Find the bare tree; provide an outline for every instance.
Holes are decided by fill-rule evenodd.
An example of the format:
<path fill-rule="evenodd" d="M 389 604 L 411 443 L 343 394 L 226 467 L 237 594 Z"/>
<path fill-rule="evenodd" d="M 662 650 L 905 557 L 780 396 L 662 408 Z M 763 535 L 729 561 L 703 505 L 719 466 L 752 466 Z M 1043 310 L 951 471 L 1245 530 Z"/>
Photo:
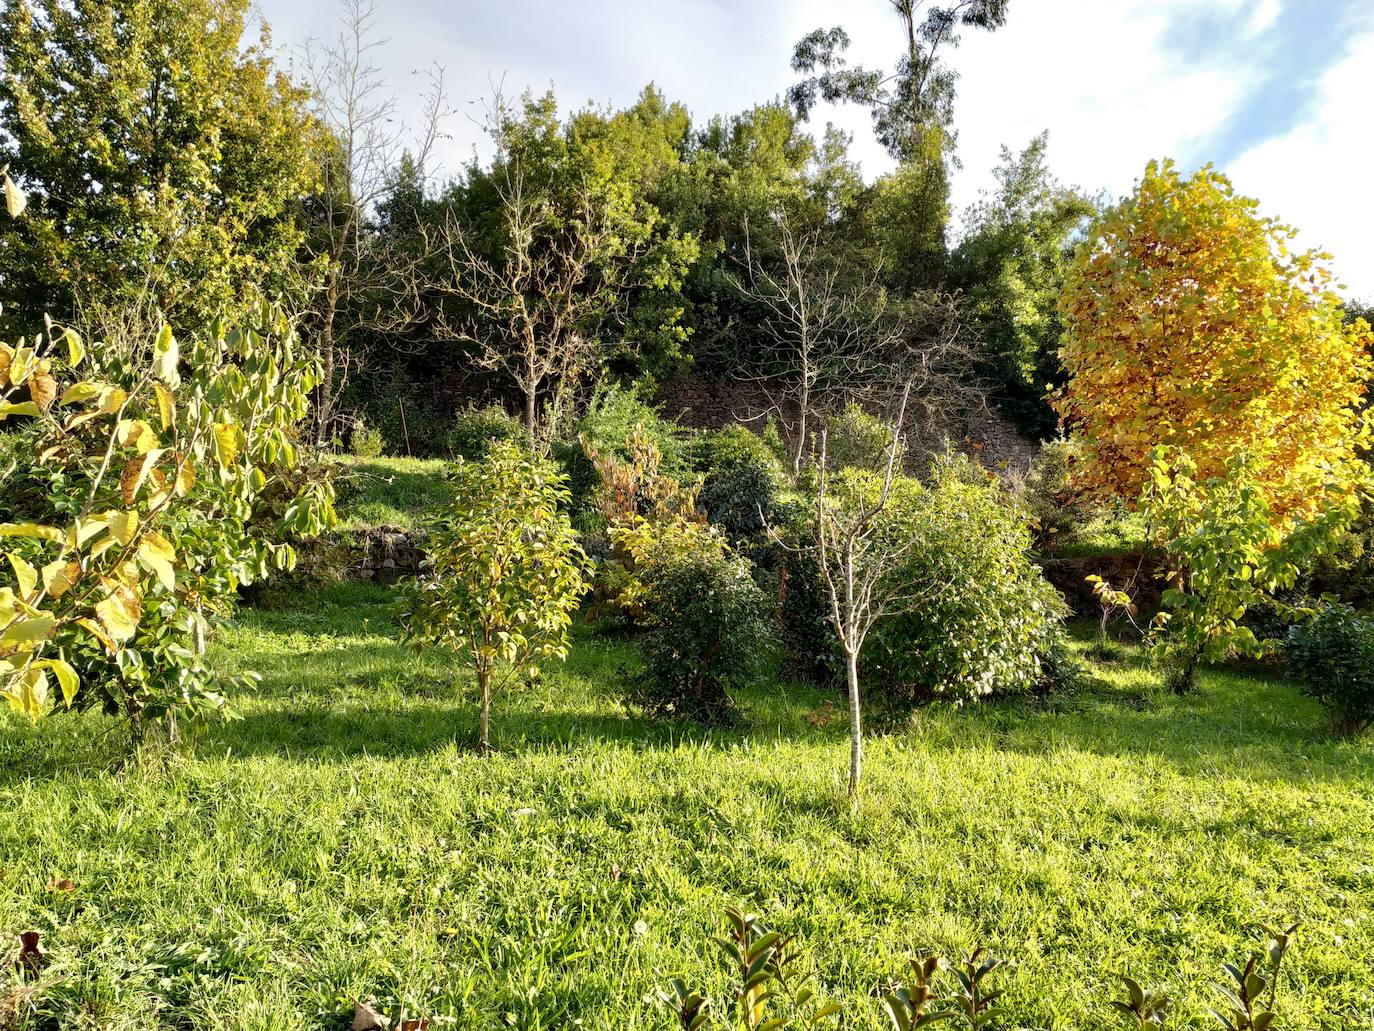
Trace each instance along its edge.
<path fill-rule="evenodd" d="M 962 308 L 957 297 L 930 295 L 916 298 L 907 306 L 904 342 L 889 355 L 891 375 L 868 384 L 865 399 L 874 408 L 876 391 L 886 391 L 893 402 L 887 405 L 891 428 L 878 492 L 836 491 L 829 465 L 828 433 L 822 424 L 816 461 L 816 485 L 812 516 L 812 545 L 832 623 L 845 658 L 847 694 L 850 718 L 850 754 L 848 790 L 852 805 L 857 808 L 863 753 L 860 659 L 869 633 L 880 620 L 909 611 L 943 586 L 938 584 L 912 584 L 894 575 L 904 557 L 920 540 L 899 531 L 888 518 L 907 433 L 923 408 L 925 415 L 978 402 L 982 395 L 968 374 L 971 349 L 964 335 Z"/>
<path fill-rule="evenodd" d="M 344 0 L 343 26 L 337 39 L 328 45 L 313 41 L 306 47 L 305 64 L 319 118 L 327 134 L 321 162 L 322 179 L 310 246 L 321 267 L 313 314 L 321 365 L 315 416 L 317 444 L 327 441 L 337 415 L 338 401 L 346 385 L 349 367 L 357 358 L 350 346 L 363 333 L 397 333 L 414 324 L 421 313 L 420 270 L 428 255 L 421 249 L 403 250 L 371 229 L 367 221 L 398 187 L 403 160 L 408 158 L 422 182 L 447 112 L 442 67 L 431 68 L 418 132 L 410 136 L 396 110 L 396 100 L 373 59 L 385 42 L 376 32 L 377 7 L 365 0 Z"/>
<path fill-rule="evenodd" d="M 764 386 L 780 419 L 786 422 L 788 408 L 793 412 L 792 471 L 799 473 L 806 453 L 810 423 L 834 396 L 852 388 L 855 381 L 867 379 L 886 358 L 902 331 L 878 279 L 880 266 L 856 280 L 846 278 L 840 264 L 828 257 L 821 229 L 798 229 L 784 209 L 773 216 L 778 234 L 779 258 L 774 269 L 754 253 L 746 224 L 745 279 L 735 278 L 736 290 L 766 311 L 763 327 L 768 345 L 758 364 L 757 378 Z M 782 385 L 775 397 L 769 386 Z"/>
<path fill-rule="evenodd" d="M 444 226 L 441 249 L 447 260 L 447 277 L 435 288 L 457 299 L 468 311 L 468 320 L 454 330 L 459 337 L 478 344 L 477 365 L 508 377 L 522 395 L 524 423 L 536 451 L 546 446 L 576 384 L 600 368 L 606 350 L 600 334 L 606 320 L 625 305 L 630 290 L 638 285 L 637 266 L 648 245 L 626 232 L 609 203 L 586 184 L 555 196 L 545 170 L 532 169 L 520 147 L 504 147 L 493 167 L 491 183 L 496 195 L 499 242 L 495 248 L 485 247 L 475 231 L 451 211 Z M 501 146 L 508 113 L 497 97 L 489 131 Z M 549 403 L 541 417 L 540 398 L 546 397 Z"/>

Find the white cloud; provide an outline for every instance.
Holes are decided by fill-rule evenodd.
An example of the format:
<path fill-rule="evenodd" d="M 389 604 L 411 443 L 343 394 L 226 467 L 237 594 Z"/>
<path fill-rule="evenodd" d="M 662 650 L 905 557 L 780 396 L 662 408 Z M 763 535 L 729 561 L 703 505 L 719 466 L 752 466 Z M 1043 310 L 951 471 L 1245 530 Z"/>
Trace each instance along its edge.
<path fill-rule="evenodd" d="M 1371 173 L 1374 163 L 1374 135 L 1370 131 L 1370 98 L 1374 96 L 1374 34 L 1359 37 L 1347 57 L 1324 73 L 1312 116 L 1290 132 L 1249 149 L 1225 168 L 1239 191 L 1259 199 L 1264 210 L 1301 230 L 1300 242 L 1333 253 L 1335 270 L 1354 297 L 1374 297 L 1374 200 Z"/>
<path fill-rule="evenodd" d="M 890 69 L 901 48 L 900 30 L 886 0 L 681 0 L 648 4 L 635 0 L 587 0 L 577 5 L 538 0 L 459 0 L 392 0 L 382 9 L 385 31 L 392 39 L 381 59 L 406 111 L 417 111 L 420 83 L 408 73 L 437 61 L 445 66 L 458 112 L 444 151 L 446 173 L 455 173 L 482 136 L 469 117 L 503 74 L 508 93 L 555 84 L 565 109 L 586 102 L 627 104 L 650 79 L 672 99 L 684 101 L 698 121 L 781 95 L 796 78 L 789 66 L 793 44 L 806 30 L 841 23 L 853 38 L 851 61 Z M 1172 156 L 1190 164 L 1209 159 L 1208 139 L 1236 112 L 1261 69 L 1246 64 L 1242 48 L 1187 64 L 1166 44 L 1184 18 L 1223 12 L 1248 16 L 1240 23 L 1247 39 L 1274 25 L 1281 0 L 1015 0 L 1006 27 L 992 34 L 969 30 L 949 59 L 960 73 L 955 114 L 964 169 L 953 182 L 956 213 L 990 186 L 1002 143 L 1018 149 L 1043 128 L 1051 131 L 1049 163 L 1062 180 L 1092 191 L 1128 192 L 1150 158 Z M 1230 163 L 1241 186 L 1336 250 L 1340 269 L 1356 293 L 1374 293 L 1374 227 L 1359 206 L 1368 195 L 1369 117 L 1356 110 L 1374 94 L 1374 43 L 1363 39 L 1323 83 L 1323 101 L 1305 126 Z M 290 0 L 261 0 L 280 44 L 336 32 L 318 8 Z M 817 131 L 828 118 L 854 134 L 854 152 L 870 177 L 892 165 L 872 136 L 867 111 L 842 108 L 816 112 Z"/>

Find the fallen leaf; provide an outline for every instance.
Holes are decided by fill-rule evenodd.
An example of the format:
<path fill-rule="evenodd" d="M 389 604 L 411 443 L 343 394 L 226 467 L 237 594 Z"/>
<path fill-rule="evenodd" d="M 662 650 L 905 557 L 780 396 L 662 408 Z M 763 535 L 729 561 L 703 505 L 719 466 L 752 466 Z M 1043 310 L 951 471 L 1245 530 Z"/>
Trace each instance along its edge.
<path fill-rule="evenodd" d="M 67 893 L 73 892 L 75 889 L 75 883 L 69 879 L 63 879 L 59 880 L 52 876 L 47 883 L 47 889 Z"/>
<path fill-rule="evenodd" d="M 366 1003 L 359 1001 L 355 1001 L 355 1008 L 351 1031 L 384 1031 L 390 1024 L 390 1018 L 381 1014 Z"/>

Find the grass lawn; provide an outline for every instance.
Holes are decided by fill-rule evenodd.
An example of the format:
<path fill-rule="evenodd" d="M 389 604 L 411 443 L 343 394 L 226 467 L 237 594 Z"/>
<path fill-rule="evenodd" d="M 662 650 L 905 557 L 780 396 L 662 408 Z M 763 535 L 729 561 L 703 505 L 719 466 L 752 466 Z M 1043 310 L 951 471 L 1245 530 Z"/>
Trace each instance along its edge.
<path fill-rule="evenodd" d="M 428 514 L 440 509 L 449 498 L 449 487 L 442 475 L 451 464 L 444 460 L 388 457 L 362 458 L 344 455 L 336 457 L 337 508 L 341 530 L 364 530 L 386 525 L 412 529 Z"/>
<path fill-rule="evenodd" d="M 1218 965 L 1256 941 L 1255 922 L 1304 921 L 1280 1002 L 1284 1027 L 1340 1027 L 1374 1003 L 1374 743 L 1328 741 L 1319 709 L 1286 684 L 1260 676 L 1212 670 L 1192 698 L 1160 695 L 1132 652 L 1099 668 L 1088 687 L 1072 696 L 921 713 L 910 726 L 870 738 L 865 806 L 852 818 L 843 802 L 844 724 L 812 725 L 826 692 L 772 687 L 745 697 L 746 723 L 715 733 L 647 725 L 620 706 L 617 685 L 634 652 L 622 643 L 583 636 L 565 670 L 495 705 L 495 757 L 471 754 L 475 708 L 452 689 L 453 670 L 439 657 L 413 658 L 396 645 L 384 589 L 351 585 L 300 598 L 293 609 L 245 612 L 217 641 L 218 662 L 263 671 L 261 692 L 242 701 L 243 720 L 209 729 L 183 751 L 117 772 L 121 741 L 102 716 L 0 721 L 0 930 L 40 929 L 51 962 L 29 1005 L 51 1016 L 35 1028 L 347 1028 L 354 997 L 440 1027 L 667 1028 L 671 1021 L 646 998 L 676 973 L 716 990 L 725 983 L 710 943 L 728 903 L 759 911 L 808 945 L 825 993 L 851 1010 L 850 1027 L 884 1027 L 874 993 L 923 945 L 954 952 L 985 942 L 1015 962 L 1005 978 L 1015 1028 L 1109 1027 L 1116 972 L 1127 970 L 1179 997 L 1178 1026 L 1200 1026 Z M 18 983 L 0 970 L 0 1000 Z"/>

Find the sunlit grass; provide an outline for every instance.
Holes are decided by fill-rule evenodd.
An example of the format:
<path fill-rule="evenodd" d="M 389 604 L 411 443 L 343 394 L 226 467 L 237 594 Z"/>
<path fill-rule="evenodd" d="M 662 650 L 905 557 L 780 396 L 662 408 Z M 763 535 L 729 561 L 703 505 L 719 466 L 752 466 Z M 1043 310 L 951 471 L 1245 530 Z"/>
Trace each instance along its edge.
<path fill-rule="evenodd" d="M 374 998 L 386 1012 L 430 1017 L 435 1027 L 669 1027 L 646 997 L 677 973 L 710 987 L 724 983 L 708 941 L 727 903 L 759 911 L 809 945 L 825 991 L 856 1014 L 850 1027 L 882 1027 L 874 994 L 918 946 L 955 951 L 983 941 L 1016 961 L 1006 977 L 1015 1027 L 1107 1027 L 1116 973 L 1127 970 L 1180 996 L 1181 1027 L 1197 1023 L 1217 965 L 1255 941 L 1255 922 L 1305 921 L 1281 1003 L 1292 1027 L 1341 1026 L 1336 1014 L 1369 1009 L 1374 988 L 1374 746 L 1326 739 L 1321 711 L 1286 683 L 1259 675 L 1209 670 L 1198 693 L 1183 700 L 1161 693 L 1134 648 L 1094 668 L 1080 692 L 961 710 L 932 708 L 906 720 L 876 713 L 862 811 L 851 818 L 843 801 L 844 721 L 822 719 L 830 692 L 774 682 L 744 697 L 741 725 L 713 732 L 648 724 L 620 704 L 620 684 L 636 657 L 629 644 L 582 633 L 567 668 L 494 704 L 494 757 L 471 753 L 476 711 L 442 656 L 413 657 L 397 643 L 385 590 L 351 585 L 303 597 L 290 609 L 245 612 L 216 642 L 219 663 L 263 672 L 261 692 L 241 700 L 242 720 L 206 731 L 184 752 L 118 771 L 122 743 L 103 716 L 57 717 L 36 726 L 0 716 L 0 929 L 41 929 L 52 960 L 35 1003 L 71 1027 L 347 1028 L 352 998 Z M 46 888 L 50 878 L 73 880 L 72 893 Z"/>

